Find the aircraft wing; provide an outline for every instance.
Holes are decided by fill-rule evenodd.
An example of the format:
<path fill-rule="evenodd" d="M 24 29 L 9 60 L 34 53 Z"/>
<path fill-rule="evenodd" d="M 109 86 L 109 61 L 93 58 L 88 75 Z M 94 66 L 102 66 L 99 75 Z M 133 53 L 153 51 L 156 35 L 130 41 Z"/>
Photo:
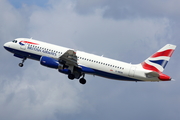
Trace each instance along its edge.
<path fill-rule="evenodd" d="M 77 59 L 76 52 L 73 50 L 67 50 L 64 54 L 59 57 L 59 62 L 62 62 L 66 65 L 70 66 L 74 66 L 78 67 Z"/>

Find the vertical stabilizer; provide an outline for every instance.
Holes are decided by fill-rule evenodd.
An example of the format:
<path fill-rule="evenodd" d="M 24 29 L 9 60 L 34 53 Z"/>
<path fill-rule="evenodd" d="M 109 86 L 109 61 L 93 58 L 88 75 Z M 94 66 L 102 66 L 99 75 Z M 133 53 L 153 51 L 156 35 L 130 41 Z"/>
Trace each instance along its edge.
<path fill-rule="evenodd" d="M 144 69 L 150 70 L 160 73 L 162 73 L 171 57 L 176 47 L 177 46 L 170 44 L 168 44 L 166 45 L 158 51 L 148 58 L 143 62 L 141 64 Z"/>

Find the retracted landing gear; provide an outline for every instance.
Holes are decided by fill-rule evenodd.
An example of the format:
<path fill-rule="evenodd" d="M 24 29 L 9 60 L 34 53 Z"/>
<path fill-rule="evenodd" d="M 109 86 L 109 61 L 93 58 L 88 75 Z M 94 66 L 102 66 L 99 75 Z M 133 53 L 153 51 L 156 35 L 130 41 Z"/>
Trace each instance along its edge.
<path fill-rule="evenodd" d="M 25 62 L 26 58 L 23 58 L 22 62 L 20 64 L 19 62 L 19 67 L 23 67 L 23 63 Z"/>

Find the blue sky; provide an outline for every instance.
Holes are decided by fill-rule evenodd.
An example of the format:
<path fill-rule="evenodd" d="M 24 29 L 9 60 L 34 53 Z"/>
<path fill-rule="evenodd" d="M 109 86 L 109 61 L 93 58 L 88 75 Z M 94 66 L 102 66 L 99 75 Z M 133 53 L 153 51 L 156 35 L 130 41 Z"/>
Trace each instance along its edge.
<path fill-rule="evenodd" d="M 170 120 L 180 120 L 180 97 L 179 93 L 180 89 L 180 76 L 178 72 L 180 70 L 179 59 L 180 33 L 179 35 L 180 27 L 179 21 L 180 19 L 180 2 L 176 0 L 165 0 L 167 1 L 158 0 L 154 1 L 150 0 L 141 0 L 137 1 L 131 0 L 93 0 L 89 1 L 79 0 L 34 0 L 28 1 L 0 0 L 0 41 L 1 45 L 16 38 L 23 37 L 31 38 L 79 50 L 131 63 L 139 63 L 143 61 L 166 44 L 170 43 L 177 45 L 176 49 L 164 72 L 174 78 L 177 81 L 165 82 L 128 82 L 111 80 L 94 76 L 86 75 L 87 83 L 86 85 L 79 84 L 78 80 L 70 81 L 66 75 L 62 74 L 55 70 L 41 66 L 38 61 L 26 60 L 23 68 L 18 67 L 18 63 L 22 61 L 9 53 L 2 47 L 0 49 L 1 58 L 0 67 L 0 120 L 7 120 L 11 119 L 16 120 L 60 120 L 72 120 L 76 119 L 81 120 L 107 120 L 111 119 L 134 120 L 140 119 L 151 120 L 157 119 Z"/>

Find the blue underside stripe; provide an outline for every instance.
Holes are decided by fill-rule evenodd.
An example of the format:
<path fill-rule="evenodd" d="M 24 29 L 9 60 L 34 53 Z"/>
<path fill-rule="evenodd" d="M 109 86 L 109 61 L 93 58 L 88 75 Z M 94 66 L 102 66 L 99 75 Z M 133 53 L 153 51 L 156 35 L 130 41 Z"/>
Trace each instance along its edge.
<path fill-rule="evenodd" d="M 22 56 L 23 59 L 24 57 L 27 58 L 35 60 L 38 60 L 39 61 L 41 56 L 39 55 L 34 54 L 22 51 L 13 49 L 11 48 L 5 47 L 5 49 L 12 53 L 16 54 L 20 56 Z"/>
<path fill-rule="evenodd" d="M 106 72 L 94 69 L 93 68 L 94 72 L 95 73 L 90 73 L 92 74 L 103 77 L 117 80 L 134 81 L 142 81 L 140 80 L 135 79 L 122 76 Z M 18 50 L 17 50 L 11 48 L 5 47 L 6 51 L 7 49 L 8 51 L 18 55 L 24 57 L 35 60 L 38 60 L 39 61 L 41 57 L 42 56 L 34 54 L 26 52 L 25 52 Z M 90 69 L 92 68 L 87 68 L 86 66 L 86 69 Z"/>
<path fill-rule="evenodd" d="M 102 71 L 93 69 L 95 70 L 95 74 L 98 76 L 105 77 L 106 78 L 118 80 L 131 81 L 142 81 L 140 80 L 135 79 L 122 76 L 110 73 L 109 73 Z"/>

